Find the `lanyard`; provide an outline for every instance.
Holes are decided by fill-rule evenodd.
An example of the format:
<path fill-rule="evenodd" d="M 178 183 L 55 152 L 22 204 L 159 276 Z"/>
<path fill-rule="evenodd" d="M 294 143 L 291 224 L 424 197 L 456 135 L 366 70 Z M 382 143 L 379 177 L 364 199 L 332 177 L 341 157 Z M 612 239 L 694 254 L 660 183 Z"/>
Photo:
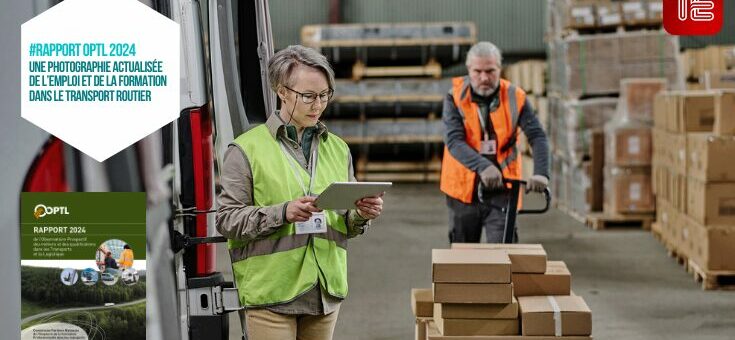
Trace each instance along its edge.
<path fill-rule="evenodd" d="M 279 141 L 279 144 L 284 154 L 288 161 L 293 174 L 296 178 L 300 185 L 305 196 L 310 196 L 312 191 L 313 184 L 313 180 L 316 175 L 317 154 L 318 144 L 315 150 L 314 150 L 310 159 L 308 167 L 310 172 L 309 184 L 308 191 L 304 184 L 301 176 L 298 171 L 298 166 L 292 156 L 288 152 L 286 147 L 282 141 Z"/>
<path fill-rule="evenodd" d="M 488 140 L 489 139 L 489 135 L 487 131 L 485 118 L 479 105 L 478 104 L 477 112 L 478 110 L 478 115 L 483 132 L 484 136 L 484 140 Z M 488 107 L 488 119 L 489 117 L 489 113 L 490 107 Z"/>

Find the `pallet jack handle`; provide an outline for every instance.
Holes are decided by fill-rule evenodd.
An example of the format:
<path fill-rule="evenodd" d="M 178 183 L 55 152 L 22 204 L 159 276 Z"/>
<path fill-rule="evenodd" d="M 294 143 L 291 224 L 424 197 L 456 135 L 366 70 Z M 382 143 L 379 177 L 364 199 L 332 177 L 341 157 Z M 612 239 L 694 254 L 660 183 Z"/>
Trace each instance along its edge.
<path fill-rule="evenodd" d="M 549 209 L 551 201 L 551 192 L 547 187 L 544 191 L 545 199 L 545 207 L 542 209 L 525 209 L 517 210 L 518 201 L 520 193 L 521 186 L 525 186 L 528 182 L 521 180 L 504 180 L 504 183 L 510 184 L 508 205 L 505 209 L 506 217 L 503 240 L 503 243 L 509 244 L 515 242 L 516 224 L 516 218 L 518 214 L 540 214 L 545 213 Z"/>
<path fill-rule="evenodd" d="M 545 204 L 544 208 L 538 209 L 522 209 L 517 212 L 519 214 L 542 214 L 548 211 L 550 207 L 551 203 L 551 192 L 549 188 L 545 188 L 543 193 L 545 197 Z M 517 203 L 517 198 L 520 191 L 520 185 L 526 186 L 526 181 L 522 180 L 509 180 L 505 182 L 511 183 L 511 186 L 516 186 L 516 189 L 511 189 L 512 193 L 510 194 L 515 194 L 516 198 L 516 205 Z"/>

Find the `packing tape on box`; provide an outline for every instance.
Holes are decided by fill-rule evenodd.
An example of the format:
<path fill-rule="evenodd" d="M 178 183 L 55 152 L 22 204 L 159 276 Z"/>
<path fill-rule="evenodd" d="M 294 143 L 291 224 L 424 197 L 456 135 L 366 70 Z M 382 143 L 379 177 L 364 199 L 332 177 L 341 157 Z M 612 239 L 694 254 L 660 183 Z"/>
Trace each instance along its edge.
<path fill-rule="evenodd" d="M 547 296 L 547 298 L 553 310 L 553 317 L 555 325 L 555 336 L 559 337 L 562 336 L 562 325 L 561 312 L 559 307 L 556 301 L 554 296 Z"/>

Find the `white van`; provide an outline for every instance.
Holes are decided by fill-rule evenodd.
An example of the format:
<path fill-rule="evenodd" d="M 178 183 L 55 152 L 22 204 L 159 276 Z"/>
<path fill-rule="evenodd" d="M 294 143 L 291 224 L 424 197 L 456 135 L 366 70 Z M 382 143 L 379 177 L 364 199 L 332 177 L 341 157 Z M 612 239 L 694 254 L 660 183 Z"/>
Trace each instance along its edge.
<path fill-rule="evenodd" d="M 17 187 L 20 191 L 145 191 L 147 195 L 147 339 L 229 339 L 228 313 L 240 310 L 234 283 L 225 281 L 223 274 L 215 270 L 217 261 L 230 261 L 215 258 L 214 243 L 224 241 L 216 232 L 215 224 L 217 171 L 228 143 L 255 123 L 263 123 L 275 107 L 275 97 L 268 86 L 266 66 L 273 50 L 267 0 L 244 1 L 230 0 L 148 0 L 143 2 L 162 14 L 179 23 L 181 28 L 181 77 L 180 114 L 178 119 L 102 163 L 97 162 L 52 136 L 24 122 L 18 123 L 27 133 L 14 131 L 24 142 L 15 166 L 22 170 L 23 183 L 3 183 L 3 188 Z M 39 14 L 60 1 L 35 0 L 18 7 L 18 12 Z M 17 226 L 18 215 L 8 222 Z M 3 117 L 9 120 L 19 117 Z"/>

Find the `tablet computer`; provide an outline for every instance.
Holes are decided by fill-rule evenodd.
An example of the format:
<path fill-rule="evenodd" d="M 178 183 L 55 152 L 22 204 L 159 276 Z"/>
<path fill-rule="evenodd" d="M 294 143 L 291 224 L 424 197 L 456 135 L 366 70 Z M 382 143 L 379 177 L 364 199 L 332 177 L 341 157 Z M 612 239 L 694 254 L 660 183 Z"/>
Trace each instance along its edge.
<path fill-rule="evenodd" d="M 364 197 L 378 195 L 386 191 L 392 186 L 392 182 L 334 182 L 323 191 L 317 198 L 315 204 L 319 209 L 329 209 L 333 210 L 340 209 L 356 209 L 355 202 Z"/>

